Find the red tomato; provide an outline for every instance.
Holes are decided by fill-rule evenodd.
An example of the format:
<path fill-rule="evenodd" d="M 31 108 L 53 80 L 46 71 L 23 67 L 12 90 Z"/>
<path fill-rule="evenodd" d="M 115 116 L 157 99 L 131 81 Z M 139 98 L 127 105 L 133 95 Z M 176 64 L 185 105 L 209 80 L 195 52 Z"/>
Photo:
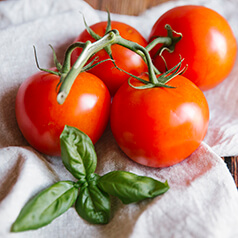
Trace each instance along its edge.
<path fill-rule="evenodd" d="M 147 72 L 147 67 L 145 63 L 141 57 L 132 51 L 122 46 L 118 45 L 112 45 L 112 55 L 114 59 L 117 66 L 122 69 L 134 75 L 139 75 L 143 72 Z M 105 83 L 109 90 L 112 96 L 113 96 L 122 83 L 130 77 L 125 73 L 116 69 L 113 63 L 109 61 L 106 61 L 96 66 L 91 70 L 89 72 L 97 76 Z M 145 47 L 147 43 L 145 39 L 137 30 L 130 26 L 126 24 L 120 22 L 112 21 L 111 24 L 112 29 L 117 29 L 123 38 L 137 43 Z M 89 27 L 94 31 L 94 32 L 101 36 L 104 36 L 106 31 L 107 22 L 99 22 Z M 92 42 L 95 42 L 94 38 L 85 30 L 79 35 L 75 41 L 85 42 L 89 40 Z M 109 57 L 105 50 L 101 50 L 92 58 L 99 57 L 99 59 L 97 62 L 102 60 L 109 59 Z M 75 50 L 72 54 L 72 63 L 74 63 L 80 54 L 82 50 L 80 48 Z"/>
<path fill-rule="evenodd" d="M 100 138 L 108 122 L 109 116 L 109 112 L 111 101 L 109 92 L 105 85 L 100 79 L 93 75 L 88 73 L 80 73 L 76 79 L 66 100 L 62 105 L 58 104 L 56 100 L 57 96 L 56 87 L 59 81 L 59 76 L 43 72 L 39 72 L 23 82 L 18 91 L 16 99 L 16 107 L 15 107 L 17 122 L 22 133 L 26 139 L 34 148 L 43 153 L 50 155 L 60 155 L 60 141 L 59 137 L 65 125 L 73 126 L 81 130 L 89 136 L 94 143 Z"/>
<path fill-rule="evenodd" d="M 164 167 L 173 165 L 183 160 L 196 150 L 204 138 L 208 127 L 209 117 L 209 110 L 207 102 L 201 90 L 189 80 L 182 76 L 177 76 L 166 84 L 176 88 L 163 88 L 159 87 L 141 90 L 130 87 L 127 82 L 123 84 L 116 94 L 113 99 L 110 119 L 112 132 L 120 148 L 133 160 L 142 165 L 153 167 Z M 143 84 L 134 78 L 131 83 L 136 86 Z M 147 76 L 143 75 L 142 79 L 148 80 Z"/>
<path fill-rule="evenodd" d="M 186 5 L 186 6 L 175 7 L 162 15 L 155 23 L 150 34 L 150 40 L 156 36 L 166 36 L 167 32 L 164 25 L 168 24 L 177 32 L 182 33 L 183 37 L 176 45 L 173 53 L 169 53 L 168 51 L 164 51 L 163 54 L 169 68 L 174 66 L 180 61 L 180 54 L 184 59 L 184 65 L 187 64 L 189 69 L 183 75 L 195 83 L 200 89 L 205 90 L 211 89 L 224 80 L 228 75 L 232 69 L 236 58 L 237 50 L 236 40 L 228 23 L 223 17 L 216 12 L 208 8 L 201 6 Z M 155 65 L 159 69 L 163 72 L 164 70 L 164 62 L 162 61 L 160 56 L 153 56 Z M 153 55 L 155 51 L 151 51 Z"/>

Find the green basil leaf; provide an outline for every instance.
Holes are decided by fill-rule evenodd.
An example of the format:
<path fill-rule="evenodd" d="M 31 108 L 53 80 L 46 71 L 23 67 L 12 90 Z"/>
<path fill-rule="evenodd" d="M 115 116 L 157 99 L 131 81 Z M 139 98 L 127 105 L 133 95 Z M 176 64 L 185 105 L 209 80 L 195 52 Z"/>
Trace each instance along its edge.
<path fill-rule="evenodd" d="M 143 200 L 147 198 L 153 198 L 166 192 L 169 188 L 167 181 L 164 183 L 149 177 L 143 176 L 139 176 L 130 172 L 122 171 L 112 171 L 99 178 L 98 185 L 101 189 L 109 194 L 117 197 L 125 204 L 136 202 Z"/>
<path fill-rule="evenodd" d="M 60 136 L 61 150 L 61 154 L 62 160 L 64 164 L 67 169 L 75 178 L 80 179 L 84 179 L 87 174 L 94 173 L 97 165 L 97 158 L 94 146 L 91 140 L 87 135 L 76 128 L 68 126 L 66 126 Z"/>
<path fill-rule="evenodd" d="M 62 181 L 58 182 L 46 189 L 41 192 L 29 201 L 22 209 L 19 215 L 16 220 L 12 226 L 11 231 L 16 232 L 37 229 L 46 225 L 62 214 L 70 208 L 75 202 L 77 198 L 78 194 L 78 186 L 76 183 L 69 181 Z"/>
<path fill-rule="evenodd" d="M 95 181 L 93 182 L 89 180 L 87 186 L 85 186 L 81 188 L 77 199 L 75 204 L 75 208 L 79 215 L 84 219 L 89 222 L 93 224 L 106 224 L 108 223 L 110 219 L 111 209 L 111 203 L 109 195 L 103 191 L 100 190 L 97 185 Z"/>

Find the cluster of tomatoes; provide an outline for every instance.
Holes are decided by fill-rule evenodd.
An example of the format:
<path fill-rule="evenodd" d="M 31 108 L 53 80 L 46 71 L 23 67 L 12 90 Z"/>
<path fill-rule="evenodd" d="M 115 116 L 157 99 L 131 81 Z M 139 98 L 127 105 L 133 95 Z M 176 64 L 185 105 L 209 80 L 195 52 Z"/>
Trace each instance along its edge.
<path fill-rule="evenodd" d="M 40 72 L 28 78 L 20 87 L 16 99 L 16 116 L 19 127 L 27 141 L 35 148 L 41 152 L 50 155 L 60 155 L 60 146 L 59 137 L 65 125 L 73 126 L 85 132 L 95 144 L 99 139 L 110 121 L 111 129 L 116 141 L 121 149 L 133 160 L 144 165 L 154 167 L 163 167 L 172 165 L 180 162 L 196 150 L 205 136 L 208 127 L 209 117 L 209 110 L 207 102 L 202 90 L 211 89 L 224 80 L 231 71 L 235 61 L 237 49 L 236 40 L 229 25 L 225 19 L 214 11 L 202 6 L 183 6 L 173 8 L 165 13 L 157 20 L 152 29 L 148 41 L 134 28 L 124 23 L 112 21 L 111 25 L 112 29 L 117 29 L 122 38 L 135 42 L 144 47 L 158 36 L 168 36 L 164 25 L 169 24 L 174 31 L 179 32 L 183 38 L 177 42 L 173 50 L 168 48 L 163 50 L 162 55 L 157 53 L 162 45 L 158 45 L 149 52 L 155 66 L 162 72 L 175 66 L 180 60 L 180 56 L 184 58 L 183 64 L 189 66 L 183 75 L 178 75 L 170 80 L 167 84 L 172 87 L 156 87 L 139 90 L 128 84 L 128 74 L 116 68 L 112 61 L 106 61 L 85 72 L 80 73 L 75 81 L 68 97 L 63 105 L 59 105 L 56 100 L 57 96 L 56 88 L 59 81 L 59 76 L 44 72 Z M 148 81 L 148 75 L 142 73 L 147 72 L 147 64 L 138 54 L 122 46 L 116 44 L 111 46 L 113 59 L 118 67 L 131 74 Z M 107 22 L 100 22 L 89 27 L 96 33 L 101 36 L 105 34 Z M 84 42 L 88 41 L 95 42 L 94 38 L 85 30 L 77 37 L 76 41 Z M 100 61 L 110 58 L 105 50 L 101 50 L 93 57 L 98 57 Z M 72 53 L 72 63 L 76 61 L 81 51 L 77 49 Z M 143 85 L 142 81 L 133 78 L 130 83 L 137 86 Z"/>

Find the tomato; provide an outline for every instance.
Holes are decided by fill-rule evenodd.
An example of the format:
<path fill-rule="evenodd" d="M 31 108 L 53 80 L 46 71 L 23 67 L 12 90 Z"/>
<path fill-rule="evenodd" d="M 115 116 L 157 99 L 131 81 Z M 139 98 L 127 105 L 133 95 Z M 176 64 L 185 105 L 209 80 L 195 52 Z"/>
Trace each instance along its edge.
<path fill-rule="evenodd" d="M 167 32 L 164 25 L 169 24 L 173 30 L 182 34 L 182 39 L 175 45 L 175 49 L 172 54 L 165 50 L 162 55 L 163 55 L 169 68 L 174 66 L 180 61 L 180 56 L 185 59 L 183 65 L 187 64 L 188 68 L 184 75 L 186 77 L 196 84 L 200 89 L 205 90 L 211 89 L 223 81 L 228 75 L 233 68 L 237 52 L 237 44 L 231 28 L 225 19 L 215 11 L 203 6 L 187 5 L 184 6 L 176 7 L 166 12 L 157 20 L 152 29 L 150 35 L 150 41 L 156 36 L 166 36 Z M 152 51 L 152 56 L 155 66 L 162 71 L 164 71 L 164 63 L 159 55 L 155 56 L 155 51 Z"/>
<path fill-rule="evenodd" d="M 138 75 L 143 72 L 147 72 L 147 67 L 145 63 L 141 57 L 134 52 L 122 46 L 118 45 L 112 45 L 111 49 L 113 57 L 117 66 L 122 69 L 133 75 Z M 106 61 L 96 66 L 88 72 L 92 73 L 100 78 L 105 83 L 109 90 L 112 96 L 113 96 L 122 83 L 130 77 L 125 73 L 115 68 L 114 64 L 110 61 Z M 122 37 L 127 40 L 135 42 L 145 47 L 147 45 L 147 41 L 145 39 L 137 30 L 130 26 L 124 23 L 113 21 L 112 20 L 111 25 L 111 29 L 117 29 Z M 89 27 L 94 31 L 94 32 L 101 36 L 104 36 L 106 31 L 107 22 L 99 22 Z M 85 30 L 76 38 L 75 42 L 79 41 L 84 42 L 88 41 L 95 42 L 95 39 Z M 108 59 L 110 58 L 105 50 L 102 50 L 95 54 L 93 58 L 98 57 L 97 62 Z M 72 63 L 74 63 L 80 54 L 82 50 L 78 48 L 73 51 L 72 56 Z"/>
<path fill-rule="evenodd" d="M 44 72 L 40 72 L 26 79 L 20 87 L 17 94 L 15 109 L 17 122 L 22 133 L 31 146 L 44 154 L 53 155 L 60 155 L 60 142 L 59 137 L 65 125 L 73 126 L 79 129 L 88 135 L 94 143 L 100 138 L 108 122 L 111 99 L 109 92 L 105 85 L 100 79 L 93 75 L 85 72 L 78 75 L 65 102 L 61 105 L 56 102 L 57 95 L 56 88 L 59 81 L 59 76 Z"/>
<path fill-rule="evenodd" d="M 173 165 L 183 160 L 196 150 L 204 138 L 208 127 L 209 117 L 209 108 L 205 97 L 201 90 L 187 78 L 178 75 L 166 84 L 175 87 L 173 88 L 158 87 L 147 89 L 136 89 L 128 85 L 127 82 L 123 84 L 114 97 L 112 103 L 110 120 L 112 132 L 120 148 L 130 158 L 140 164 L 151 167 L 164 167 Z M 135 79 L 130 82 L 135 86 L 143 84 Z M 148 76 L 143 74 L 142 78 L 148 81 Z"/>

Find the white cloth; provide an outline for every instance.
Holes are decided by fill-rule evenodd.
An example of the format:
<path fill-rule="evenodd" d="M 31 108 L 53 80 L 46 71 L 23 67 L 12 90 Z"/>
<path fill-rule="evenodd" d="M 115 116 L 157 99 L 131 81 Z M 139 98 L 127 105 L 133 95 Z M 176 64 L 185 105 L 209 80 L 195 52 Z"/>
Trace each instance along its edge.
<path fill-rule="evenodd" d="M 211 119 L 207 135 L 203 143 L 189 158 L 174 166 L 162 169 L 147 168 L 139 165 L 126 158 L 115 143 L 109 127 L 96 145 L 98 160 L 97 173 L 102 174 L 114 170 L 126 170 L 141 175 L 151 176 L 162 181 L 168 180 L 171 189 L 162 196 L 136 204 L 124 205 L 117 199 L 113 200 L 113 217 L 108 225 L 90 225 L 79 217 L 73 207 L 47 226 L 38 230 L 19 233 L 10 233 L 10 228 L 25 203 L 36 193 L 58 180 L 74 179 L 63 166 L 60 158 L 43 156 L 30 147 L 21 134 L 16 123 L 14 107 L 16 93 L 21 83 L 28 77 L 38 71 L 34 62 L 33 45 L 36 46 L 38 57 L 41 67 L 47 68 L 53 66 L 52 52 L 48 45 L 52 44 L 61 60 L 66 48 L 84 28 L 81 12 L 85 17 L 89 25 L 106 19 L 106 13 L 92 9 L 88 4 L 81 0 L 14 0 L 0 1 L 0 149 L 0 238 L 25 238 L 29 237 L 42 238 L 51 237 L 62 238 L 67 237 L 76 238 L 80 237 L 125 238 L 175 237 L 212 238 L 229 238 L 238 237 L 238 193 L 232 177 L 220 156 L 238 155 L 238 95 L 236 91 L 238 87 L 238 61 L 233 71 L 223 83 L 215 88 L 205 93 L 210 107 Z M 149 10 L 137 17 L 112 14 L 112 19 L 128 23 L 138 29 L 147 38 L 152 25 L 161 14 L 174 6 L 186 4 L 201 4 L 213 9 L 226 17 L 238 39 L 238 1 L 234 0 L 205 0 L 183 1 L 177 0 L 159 5 Z"/>

